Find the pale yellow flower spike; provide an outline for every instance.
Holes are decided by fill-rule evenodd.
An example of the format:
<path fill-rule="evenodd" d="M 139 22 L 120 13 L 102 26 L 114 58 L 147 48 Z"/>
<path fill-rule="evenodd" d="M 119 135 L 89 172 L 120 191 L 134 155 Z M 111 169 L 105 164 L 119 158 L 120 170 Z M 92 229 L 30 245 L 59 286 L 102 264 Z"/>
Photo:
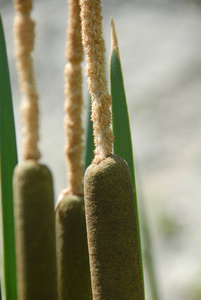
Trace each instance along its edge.
<path fill-rule="evenodd" d="M 65 122 L 66 140 L 65 153 L 66 151 L 66 159 L 68 171 L 67 177 L 69 186 L 65 193 L 71 193 L 75 195 L 79 195 L 83 194 L 82 183 L 82 174 L 83 170 L 82 159 L 82 152 L 83 148 L 82 137 L 83 132 L 81 115 L 82 111 L 83 98 L 82 97 L 82 74 L 81 63 L 83 59 L 83 52 L 81 40 L 81 26 L 80 13 L 79 0 L 69 0 L 69 18 L 67 31 L 66 52 L 66 58 L 68 62 L 65 67 L 65 96 L 66 98 L 64 108 L 66 113 L 64 121 Z"/>
<path fill-rule="evenodd" d="M 111 104 L 112 100 L 109 94 L 107 81 L 105 75 L 105 45 L 103 37 L 101 7 L 100 0 L 80 0 L 81 12 L 82 36 L 82 40 L 86 56 L 87 65 L 86 69 L 86 73 L 88 77 L 88 82 L 89 90 L 92 100 L 92 113 L 93 129 L 95 148 L 95 154 L 94 163 L 98 163 L 113 153 L 113 134 L 111 126 L 112 117 L 111 116 Z"/>
<path fill-rule="evenodd" d="M 19 83 L 21 92 L 23 96 L 21 104 L 22 122 L 22 132 L 23 136 L 22 147 L 22 154 L 24 159 L 32 159 L 36 160 L 40 158 L 40 153 L 37 144 L 39 140 L 38 127 L 38 95 L 36 89 L 34 75 L 33 60 L 31 56 L 34 46 L 34 31 L 35 23 L 30 17 L 32 6 L 32 1 L 28 0 L 14 0 L 16 15 L 14 21 L 14 35 L 15 53 L 17 60 L 17 66 L 19 78 Z"/>

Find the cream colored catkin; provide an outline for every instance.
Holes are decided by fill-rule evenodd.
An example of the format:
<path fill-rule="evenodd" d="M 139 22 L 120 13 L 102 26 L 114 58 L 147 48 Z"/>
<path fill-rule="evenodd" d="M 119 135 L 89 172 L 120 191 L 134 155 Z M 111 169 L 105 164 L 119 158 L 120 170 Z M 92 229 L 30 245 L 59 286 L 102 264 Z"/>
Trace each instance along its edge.
<path fill-rule="evenodd" d="M 105 74 L 105 45 L 102 33 L 102 21 L 100 1 L 86 0 L 80 0 L 81 12 L 82 40 L 86 57 L 87 66 L 86 67 L 86 73 L 88 77 L 88 84 L 89 90 L 92 100 L 92 113 L 93 129 L 95 148 L 95 153 L 94 162 L 98 163 L 100 161 L 113 153 L 113 134 L 111 126 L 112 117 L 111 116 L 111 104 L 112 100 L 108 90 L 108 86 Z"/>
<path fill-rule="evenodd" d="M 92 300 L 91 282 L 90 278 L 89 261 L 87 239 L 85 216 L 82 181 L 83 177 L 82 151 L 83 153 L 82 136 L 83 132 L 81 119 L 83 99 L 82 98 L 82 73 L 81 64 L 83 57 L 83 51 L 81 41 L 80 9 L 78 0 L 69 0 L 69 18 L 67 31 L 66 52 L 65 54 L 67 61 L 64 72 L 65 76 L 65 117 L 64 122 L 65 126 L 66 142 L 65 149 L 67 170 L 68 188 L 61 193 L 56 209 L 56 225 L 57 247 L 58 283 L 59 300 Z"/>
<path fill-rule="evenodd" d="M 30 15 L 32 7 L 32 0 L 14 0 L 14 2 L 16 13 L 14 20 L 14 36 L 15 54 L 17 61 L 17 66 L 19 81 L 20 88 L 22 95 L 21 109 L 22 117 L 22 133 L 23 137 L 22 146 L 22 154 L 24 159 L 36 159 L 36 160 L 40 158 L 40 152 L 37 145 L 39 140 L 38 126 L 38 96 L 35 83 L 33 61 L 31 54 L 34 48 L 34 40 L 35 34 L 34 30 L 35 26 L 35 22 L 31 19 Z"/>
<path fill-rule="evenodd" d="M 66 140 L 65 150 L 67 167 L 68 191 L 69 192 L 75 195 L 79 195 L 83 193 L 82 184 L 82 174 L 83 170 L 82 157 L 83 147 L 82 136 L 83 132 L 82 123 L 82 107 L 83 103 L 82 90 L 82 74 L 81 63 L 83 59 L 83 51 L 81 41 L 80 9 L 78 0 L 68 0 L 69 8 L 69 18 L 67 30 L 66 50 L 65 55 L 67 61 L 64 72 L 65 78 L 65 102 L 64 106 L 65 114 L 64 122 L 65 126 Z"/>

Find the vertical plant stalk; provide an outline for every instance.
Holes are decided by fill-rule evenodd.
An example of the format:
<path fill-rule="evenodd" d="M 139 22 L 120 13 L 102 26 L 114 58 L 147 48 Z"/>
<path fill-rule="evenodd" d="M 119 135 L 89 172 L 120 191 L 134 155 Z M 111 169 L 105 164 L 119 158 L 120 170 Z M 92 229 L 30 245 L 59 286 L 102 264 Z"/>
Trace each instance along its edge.
<path fill-rule="evenodd" d="M 88 77 L 88 84 L 89 90 L 92 100 L 92 113 L 93 129 L 95 148 L 95 153 L 94 162 L 98 163 L 105 158 L 112 154 L 113 148 L 113 134 L 111 126 L 112 121 L 111 114 L 111 104 L 112 100 L 108 90 L 108 86 L 104 71 L 105 69 L 105 45 L 102 33 L 102 21 L 100 1 L 80 0 L 81 9 L 82 31 L 82 39 L 85 52 L 87 65 L 86 70 L 86 74 Z"/>
<path fill-rule="evenodd" d="M 82 74 L 81 63 L 83 59 L 83 51 L 81 41 L 81 28 L 79 0 L 69 0 L 69 18 L 67 32 L 66 51 L 65 56 L 67 61 L 64 72 L 65 76 L 65 117 L 64 119 L 66 138 L 65 152 L 66 156 L 68 188 L 61 193 L 56 209 L 57 254 L 58 274 L 59 300 L 92 300 L 91 286 L 89 264 L 87 238 L 85 216 L 82 181 L 83 173 L 82 153 L 83 149 L 82 136 L 83 132 L 81 114 L 82 116 L 82 106 L 83 102 L 82 95 Z"/>
<path fill-rule="evenodd" d="M 40 153 L 37 144 L 39 139 L 38 128 L 38 96 L 35 83 L 34 74 L 33 60 L 31 54 L 34 48 L 34 42 L 35 32 L 34 34 L 35 22 L 30 18 L 30 13 L 32 9 L 32 0 L 19 1 L 21 0 L 14 0 L 16 15 L 14 21 L 14 35 L 15 55 L 17 59 L 17 65 L 19 80 L 19 84 L 21 92 L 23 96 L 21 104 L 22 120 L 23 127 L 22 130 L 23 137 L 22 146 L 22 154 L 24 159 L 34 159 L 36 160 L 40 158 Z"/>
<path fill-rule="evenodd" d="M 126 299 L 135 299 L 144 300 L 143 280 L 141 273 L 141 261 L 136 213 L 131 175 L 127 164 L 120 156 L 112 155 L 113 147 L 113 133 L 111 127 L 111 98 L 108 92 L 107 83 L 104 72 L 104 53 L 105 49 L 104 42 L 102 35 L 102 21 L 100 0 L 80 0 L 81 10 L 82 32 L 82 40 L 86 54 L 87 66 L 86 71 L 88 78 L 89 91 L 92 98 L 92 116 L 95 146 L 95 158 L 92 164 L 87 168 L 84 178 L 84 191 L 86 214 L 87 233 L 89 249 L 90 267 L 92 284 L 93 300 Z"/>
<path fill-rule="evenodd" d="M 17 272 L 17 286 L 18 298 L 21 300 L 34 300 L 38 299 L 49 300 L 57 300 L 57 279 L 56 262 L 54 206 L 53 185 L 51 173 L 47 167 L 37 162 L 40 157 L 40 153 L 37 144 L 39 139 L 38 128 L 38 97 L 35 84 L 33 64 L 31 53 L 34 47 L 34 31 L 35 23 L 30 17 L 32 6 L 32 0 L 14 0 L 16 14 L 14 22 L 14 38 L 20 89 L 23 96 L 21 105 L 23 141 L 22 142 L 22 152 L 24 161 L 17 165 L 14 171 L 13 180 L 14 204 L 16 248 Z"/>
<path fill-rule="evenodd" d="M 82 172 L 83 168 L 82 159 L 83 146 L 82 137 L 83 132 L 82 123 L 82 107 L 83 103 L 82 92 L 82 74 L 81 63 L 83 59 L 83 53 L 81 41 L 81 28 L 79 12 L 80 12 L 79 4 L 79 0 L 69 0 L 69 19 L 67 32 L 66 51 L 65 55 L 67 62 L 64 73 L 65 75 L 65 96 L 66 98 L 64 106 L 65 112 L 65 120 L 66 144 L 65 148 L 67 168 L 68 172 L 67 176 L 68 182 L 68 192 L 77 195 L 83 194 L 82 181 Z"/>

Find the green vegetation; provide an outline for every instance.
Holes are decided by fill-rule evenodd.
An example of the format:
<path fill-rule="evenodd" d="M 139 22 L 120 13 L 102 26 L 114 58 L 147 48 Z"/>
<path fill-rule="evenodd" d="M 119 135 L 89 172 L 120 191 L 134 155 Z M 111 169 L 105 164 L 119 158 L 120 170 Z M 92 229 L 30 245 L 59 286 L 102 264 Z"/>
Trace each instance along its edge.
<path fill-rule="evenodd" d="M 13 211 L 12 179 L 14 167 L 17 165 L 17 157 L 15 132 L 13 112 L 11 91 L 7 58 L 5 41 L 2 22 L 0 17 L 0 90 L 0 165 L 1 187 L 1 206 L 2 210 L 1 214 L 2 222 L 3 250 L 3 258 L 4 264 L 2 272 L 3 273 L 2 288 L 5 292 L 6 300 L 13 300 L 17 299 L 16 290 L 16 272 L 15 249 L 14 224 Z"/>

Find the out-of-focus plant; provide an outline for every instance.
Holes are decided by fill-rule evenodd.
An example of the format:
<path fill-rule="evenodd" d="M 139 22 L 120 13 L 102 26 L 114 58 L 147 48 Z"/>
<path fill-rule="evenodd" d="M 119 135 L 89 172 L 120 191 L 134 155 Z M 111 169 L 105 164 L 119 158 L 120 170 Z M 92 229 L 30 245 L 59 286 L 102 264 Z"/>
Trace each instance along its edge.
<path fill-rule="evenodd" d="M 15 133 L 12 100 L 10 81 L 6 50 L 6 47 L 2 22 L 0 17 L 0 167 L 1 189 L 1 218 L 2 222 L 1 226 L 2 232 L 2 238 L 1 253 L 3 253 L 1 269 L 1 291 L 3 295 L 2 299 L 10 299 L 14 300 L 17 299 L 16 286 L 16 272 L 15 249 L 14 224 L 13 211 L 13 203 L 12 182 L 13 170 L 17 163 L 17 155 Z"/>

